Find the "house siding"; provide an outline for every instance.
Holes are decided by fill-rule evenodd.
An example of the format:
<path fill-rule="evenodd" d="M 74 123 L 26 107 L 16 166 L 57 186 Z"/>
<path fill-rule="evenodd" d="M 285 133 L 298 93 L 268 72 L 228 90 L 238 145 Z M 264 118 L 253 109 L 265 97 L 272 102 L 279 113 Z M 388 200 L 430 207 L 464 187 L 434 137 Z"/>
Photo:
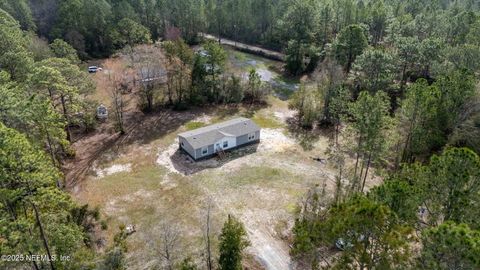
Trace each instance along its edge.
<path fill-rule="evenodd" d="M 237 137 L 237 141 L 236 146 L 239 146 L 244 144 L 251 143 L 252 141 L 256 141 L 260 140 L 260 131 L 256 131 L 255 134 L 255 139 L 251 141 L 249 141 L 248 138 L 249 134 L 247 134 L 240 136 Z"/>
<path fill-rule="evenodd" d="M 225 150 L 227 150 L 231 148 L 235 148 L 237 145 L 237 137 L 233 137 L 229 136 L 231 137 L 225 137 L 215 143 L 214 145 L 219 144 L 220 149 Z M 223 143 L 226 141 L 228 142 L 228 146 L 227 147 L 223 147 Z M 215 145 L 213 153 L 216 153 L 218 149 L 217 150 Z"/>
<path fill-rule="evenodd" d="M 213 154 L 214 152 L 214 145 L 213 144 L 208 146 L 208 151 L 207 155 Z"/>
<path fill-rule="evenodd" d="M 179 147 L 185 151 L 191 156 L 194 158 L 195 158 L 195 151 L 193 147 L 188 143 L 188 141 L 181 137 L 179 137 Z M 182 147 L 182 143 L 183 141 L 183 145 Z"/>
<path fill-rule="evenodd" d="M 210 156 L 214 154 L 214 145 L 209 145 L 207 150 L 207 154 L 203 155 L 202 154 L 202 148 L 195 149 L 195 156 L 194 154 L 195 159 L 199 159 Z"/>
<path fill-rule="evenodd" d="M 183 138 L 179 136 L 179 142 L 184 142 L 183 148 L 180 144 L 180 147 L 190 155 L 193 159 L 198 160 L 208 158 L 216 154 L 215 149 L 215 144 L 208 145 L 208 151 L 206 155 L 202 155 L 202 148 L 195 149 Z M 248 138 L 249 134 L 247 134 L 235 137 L 231 137 L 229 141 L 229 148 L 224 150 L 232 150 L 241 147 L 242 145 L 246 145 L 256 143 L 258 143 L 260 139 L 260 129 L 255 132 L 255 139 L 249 141 Z M 235 142 L 235 144 L 232 148 L 231 141 Z M 223 142 L 227 137 L 218 142 Z"/>
<path fill-rule="evenodd" d="M 246 143 L 248 143 L 248 134 L 244 134 L 246 135 L 238 136 L 237 139 L 236 145 L 238 146 L 242 145 Z"/>

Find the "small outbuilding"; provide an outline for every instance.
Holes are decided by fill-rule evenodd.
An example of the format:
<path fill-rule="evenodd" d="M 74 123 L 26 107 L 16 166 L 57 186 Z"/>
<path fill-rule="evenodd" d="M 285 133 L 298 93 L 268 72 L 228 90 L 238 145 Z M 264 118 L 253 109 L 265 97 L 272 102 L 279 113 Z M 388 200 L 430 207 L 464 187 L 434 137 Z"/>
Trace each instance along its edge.
<path fill-rule="evenodd" d="M 96 117 L 100 120 L 104 120 L 108 118 L 108 111 L 105 105 L 101 104 L 97 107 Z"/>
<path fill-rule="evenodd" d="M 251 120 L 246 118 L 237 118 L 228 121 L 208 126 L 178 134 L 179 142 L 179 147 L 195 160 L 199 160 L 207 158 L 224 151 L 228 150 L 232 150 L 240 147 L 259 142 L 260 138 L 260 127 Z"/>

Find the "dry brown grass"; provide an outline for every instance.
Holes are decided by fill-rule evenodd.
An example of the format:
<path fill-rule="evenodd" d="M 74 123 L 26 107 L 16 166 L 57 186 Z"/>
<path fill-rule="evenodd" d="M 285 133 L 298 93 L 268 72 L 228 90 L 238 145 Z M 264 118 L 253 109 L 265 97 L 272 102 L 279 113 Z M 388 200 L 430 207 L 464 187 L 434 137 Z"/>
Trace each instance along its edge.
<path fill-rule="evenodd" d="M 326 170 L 310 159 L 310 153 L 302 150 L 293 139 L 276 143 L 259 146 L 257 152 L 228 161 L 219 167 L 207 168 L 191 175 L 183 175 L 169 171 L 155 162 L 159 154 L 172 145 L 178 132 L 188 129 L 188 122 L 200 120 L 212 123 L 244 114 L 252 108 L 240 106 L 218 108 L 214 110 L 198 112 L 163 112 L 164 115 L 147 116 L 127 138 L 121 138 L 122 143 L 101 155 L 95 162 L 93 169 L 106 168 L 116 164 L 129 164 L 131 171 L 112 174 L 99 178 L 92 170 L 76 194 L 77 199 L 83 203 L 99 206 L 109 225 L 106 236 L 110 243 L 120 224 L 136 224 L 138 231 L 129 238 L 129 265 L 134 268 L 146 262 L 153 265 L 158 263 L 156 256 L 149 251 L 159 247 L 159 225 L 166 220 L 174 220 L 182 230 L 182 242 L 189 254 L 201 257 L 202 247 L 201 233 L 204 206 L 210 197 L 215 203 L 214 217 L 217 234 L 227 214 L 234 214 L 244 221 L 254 242 L 249 251 L 250 256 L 264 256 L 260 252 L 266 252 L 257 241 L 271 241 L 274 247 L 271 259 L 281 255 L 288 258 L 288 247 L 279 231 L 285 233 L 292 224 L 292 213 L 301 195 L 310 187 L 323 181 L 318 171 Z M 263 119 L 261 125 L 275 132 L 269 136 L 283 135 L 285 131 L 283 119 L 276 116 L 275 112 L 286 113 L 285 102 L 274 100 L 273 104 L 256 109 L 252 116 L 254 120 Z M 257 265 L 254 260 L 249 260 L 248 265 Z M 150 241 L 146 246 L 146 239 L 158 239 Z M 162 124 L 176 122 L 170 126 Z"/>
<path fill-rule="evenodd" d="M 267 105 L 220 106 L 213 108 L 194 109 L 184 112 L 164 110 L 147 115 L 139 112 L 136 108 L 130 107 L 127 119 L 127 134 L 120 137 L 114 134 L 112 129 L 101 126 L 98 132 L 80 139 L 74 146 L 77 150 L 77 157 L 66 165 L 68 176 L 74 175 L 84 180 L 74 182 L 74 197 L 80 202 L 99 207 L 108 225 L 105 235 L 109 245 L 120 224 L 135 224 L 138 231 L 128 238 L 128 264 L 130 269 L 151 268 L 159 264 L 158 252 L 161 224 L 167 222 L 179 227 L 181 234 L 179 248 L 182 254 L 196 258 L 198 263 L 202 264 L 202 232 L 206 202 L 211 200 L 214 204 L 213 217 L 214 225 L 213 231 L 217 236 L 227 214 L 233 214 L 244 222 L 252 242 L 245 264 L 251 269 L 261 269 L 260 259 L 264 261 L 273 269 L 282 269 L 289 263 L 288 233 L 293 223 L 293 213 L 302 195 L 312 186 L 325 184 L 328 190 L 332 190 L 334 171 L 328 166 L 312 160 L 312 156 L 325 158 L 328 140 L 325 134 L 317 133 L 311 141 L 309 149 L 301 148 L 302 137 L 289 131 L 287 122 L 295 115 L 288 108 L 288 103 L 270 96 Z M 175 145 L 176 134 L 195 127 L 227 120 L 239 116 L 249 116 L 264 129 L 264 141 L 252 152 L 237 151 L 231 158 L 215 166 L 202 168 L 189 175 L 184 175 L 157 164 L 157 157 Z M 92 98 L 105 103 L 110 100 L 102 74 L 96 74 L 97 91 Z M 97 177 L 95 171 L 126 163 L 131 170 Z M 113 137 L 111 145 L 105 143 L 108 137 Z M 118 58 L 111 61 L 123 61 Z"/>

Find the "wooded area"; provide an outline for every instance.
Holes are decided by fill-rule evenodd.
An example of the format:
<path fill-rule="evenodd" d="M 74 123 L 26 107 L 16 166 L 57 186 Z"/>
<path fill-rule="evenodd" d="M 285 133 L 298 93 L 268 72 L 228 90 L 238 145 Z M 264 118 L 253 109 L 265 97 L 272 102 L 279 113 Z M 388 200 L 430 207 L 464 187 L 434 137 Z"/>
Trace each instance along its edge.
<path fill-rule="evenodd" d="M 244 76 L 228 72 L 226 66 L 229 55 L 218 42 L 202 39 L 201 32 L 285 53 L 283 75 L 301 83 L 287 101 L 296 114 L 289 124 L 304 134 L 328 133 L 329 143 L 326 160 L 335 167 L 335 191 L 330 195 L 320 184 L 307 191 L 296 209 L 289 240 L 292 246 L 290 254 L 299 269 L 480 269 L 480 2 L 475 0 L 181 0 L 0 0 L 0 254 L 46 254 L 49 260 L 38 262 L 0 260 L 0 267 L 42 269 L 127 269 L 128 231 L 121 226 L 111 243 L 98 250 L 101 241 L 95 236 L 108 226 L 98 208 L 77 204 L 66 187 L 75 184 L 64 177 L 65 163 L 75 157 L 74 137 L 91 132 L 102 125 L 95 112 L 100 103 L 90 97 L 97 87 L 105 89 L 112 104 L 111 113 L 118 139 L 129 133 L 127 106 L 137 107 L 145 115 L 164 110 L 182 111 L 224 105 L 265 106 L 276 86 L 265 82 L 257 70 L 252 69 Z M 198 258 L 174 250 L 179 232 L 169 224 L 162 226 L 161 269 L 242 269 L 248 234 L 239 218 L 228 215 L 220 235 L 210 235 L 210 209 L 204 230 L 205 254 Z M 97 85 L 85 68 L 87 62 L 106 57 Z M 383 182 L 370 190 L 365 185 L 370 177 L 380 177 Z M 70 261 L 58 260 L 59 255 L 70 256 Z M 336 246 L 341 251 L 332 256 L 331 249 Z M 127 96 L 134 92 L 135 104 Z"/>

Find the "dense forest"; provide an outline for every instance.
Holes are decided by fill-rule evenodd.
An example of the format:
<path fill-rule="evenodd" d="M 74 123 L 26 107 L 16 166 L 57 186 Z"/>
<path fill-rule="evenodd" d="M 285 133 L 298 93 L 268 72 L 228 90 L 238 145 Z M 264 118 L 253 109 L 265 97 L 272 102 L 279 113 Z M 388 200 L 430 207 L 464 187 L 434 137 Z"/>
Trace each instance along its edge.
<path fill-rule="evenodd" d="M 136 74 L 142 82 L 166 71 L 166 85 L 146 84 L 139 90 L 139 106 L 145 114 L 164 108 L 182 111 L 197 106 L 214 106 L 218 104 L 263 103 L 272 90 L 261 82 L 259 75 L 253 69 L 245 80 L 225 72 L 226 51 L 216 42 L 202 40 L 202 32 L 285 53 L 284 73 L 291 78 L 302 78 L 299 89 L 289 98 L 289 107 L 296 112 L 296 125 L 307 133 L 316 129 L 328 130 L 331 134 L 328 160 L 337 168 L 335 194 L 326 194 L 320 185 L 307 192 L 297 210 L 291 234 L 291 255 L 303 269 L 480 269 L 480 1 L 473 0 L 63 0 L 0 0 L 0 254 L 47 254 L 46 262 L 1 258 L 0 268 L 13 269 L 126 269 L 127 235 L 123 227 L 102 253 L 95 249 L 94 233 L 107 227 L 98 210 L 75 202 L 67 191 L 61 165 L 76 154 L 72 144 L 74 131 L 91 132 L 98 124 L 95 116 L 97 104 L 87 97 L 96 86 L 84 69 L 85 61 L 112 56 L 120 52 L 128 56 L 132 66 L 149 74 Z M 239 221 L 229 216 L 220 235 L 218 264 L 210 259 L 198 266 L 189 258 L 167 269 L 242 269 L 242 252 L 248 246 L 245 229 Z M 116 72 L 105 85 L 111 90 L 116 127 L 120 134 L 126 133 L 123 94 L 131 70 L 111 64 L 105 67 Z M 372 173 L 385 180 L 370 191 L 365 188 L 365 181 Z M 326 250 L 341 239 L 343 252 L 331 257 Z M 202 44 L 207 56 L 193 52 L 190 46 Z M 146 45 L 161 48 L 160 54 Z M 70 260 L 59 260 L 60 255 L 69 256 Z"/>

